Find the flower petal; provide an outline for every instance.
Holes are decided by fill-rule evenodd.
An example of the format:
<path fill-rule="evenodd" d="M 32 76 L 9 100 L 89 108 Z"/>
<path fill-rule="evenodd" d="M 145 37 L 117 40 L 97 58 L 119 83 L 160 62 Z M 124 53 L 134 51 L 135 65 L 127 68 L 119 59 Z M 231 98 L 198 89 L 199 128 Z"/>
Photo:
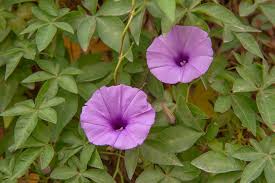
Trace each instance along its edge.
<path fill-rule="evenodd" d="M 123 150 L 130 149 L 136 147 L 138 145 L 136 141 L 131 136 L 133 135 L 127 131 L 128 130 L 124 130 L 126 129 L 122 130 L 118 136 L 118 137 L 113 145 L 115 148 Z"/>
<path fill-rule="evenodd" d="M 189 60 L 189 64 L 196 68 L 201 74 L 204 74 L 208 69 L 213 59 L 212 57 L 206 56 L 196 56 L 198 57 L 194 57 Z"/>
<path fill-rule="evenodd" d="M 184 66 L 184 69 L 182 75 L 181 82 L 184 83 L 188 83 L 195 79 L 199 78 L 202 74 L 202 73 L 192 65 L 188 63 Z"/>
<path fill-rule="evenodd" d="M 168 56 L 163 53 L 150 52 L 148 51 L 146 55 L 147 60 L 147 64 L 150 70 L 151 69 L 159 67 L 169 66 L 173 66 L 177 67 L 176 63 L 173 58 Z"/>
<path fill-rule="evenodd" d="M 151 69 L 151 72 L 156 78 L 165 83 L 172 84 L 174 84 L 180 81 L 181 79 L 183 69 L 182 67 L 174 66 L 163 66 L 165 67 L 160 67 Z"/>
<path fill-rule="evenodd" d="M 115 142 L 119 134 L 118 132 L 114 131 L 110 128 L 106 128 L 106 126 L 95 125 L 95 124 L 82 123 L 82 127 L 89 141 L 90 142 L 96 145 L 113 145 Z"/>
<path fill-rule="evenodd" d="M 145 125 L 141 123 L 132 123 L 134 124 L 129 124 L 126 129 L 127 129 L 127 130 L 135 140 L 138 145 L 142 144 L 148 135 L 150 130 L 151 126 Z"/>

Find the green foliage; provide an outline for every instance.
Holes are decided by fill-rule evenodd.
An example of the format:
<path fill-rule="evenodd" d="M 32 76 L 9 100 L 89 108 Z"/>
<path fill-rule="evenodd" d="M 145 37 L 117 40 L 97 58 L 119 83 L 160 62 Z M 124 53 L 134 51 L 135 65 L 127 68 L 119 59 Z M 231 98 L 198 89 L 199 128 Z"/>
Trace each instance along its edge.
<path fill-rule="evenodd" d="M 0 160 L 0 182 L 14 183 L 19 182 L 29 182 L 33 174 L 38 176 L 40 182 L 97 183 L 131 182 L 144 183 L 179 183 L 183 182 L 234 183 L 262 182 L 273 183 L 275 179 L 275 90 L 274 44 L 275 0 L 216 1 L 188 0 L 83 0 L 79 1 L 59 0 L 0 0 Z M 157 112 L 155 122 L 143 144 L 135 148 L 121 152 L 110 147 L 101 147 L 91 144 L 83 132 L 79 123 L 82 107 L 98 88 L 122 83 L 141 89 L 148 95 L 148 100 Z M 146 63 L 146 50 L 156 36 L 167 33 L 175 24 L 180 25 L 196 26 L 206 31 L 211 39 L 214 56 L 210 69 L 201 77 L 191 83 L 180 83 L 172 85 L 164 84 L 151 74 Z"/>

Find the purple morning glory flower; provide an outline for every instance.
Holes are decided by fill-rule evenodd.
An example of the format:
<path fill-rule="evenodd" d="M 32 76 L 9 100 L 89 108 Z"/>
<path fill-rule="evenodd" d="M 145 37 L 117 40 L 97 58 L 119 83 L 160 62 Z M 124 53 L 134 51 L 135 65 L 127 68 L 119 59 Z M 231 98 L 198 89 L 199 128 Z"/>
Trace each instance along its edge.
<path fill-rule="evenodd" d="M 204 74 L 208 69 L 212 61 L 213 57 L 213 52 L 211 43 L 211 39 L 208 37 L 208 33 L 196 27 L 192 26 L 174 26 L 170 32 L 166 35 L 162 35 L 156 38 L 147 50 L 147 63 L 150 70 L 152 74 L 162 82 L 172 84 L 180 82 L 184 83 L 188 83 Z"/>
<path fill-rule="evenodd" d="M 141 90 L 124 85 L 117 85 L 119 86 L 103 87 L 98 89 L 86 103 L 82 109 L 81 118 L 80 116 L 81 125 L 89 141 L 96 145 L 109 145 L 121 150 L 133 148 L 143 143 L 147 136 L 152 125 L 153 125 L 155 117 L 155 112 L 151 105 L 147 101 L 147 95 Z"/>

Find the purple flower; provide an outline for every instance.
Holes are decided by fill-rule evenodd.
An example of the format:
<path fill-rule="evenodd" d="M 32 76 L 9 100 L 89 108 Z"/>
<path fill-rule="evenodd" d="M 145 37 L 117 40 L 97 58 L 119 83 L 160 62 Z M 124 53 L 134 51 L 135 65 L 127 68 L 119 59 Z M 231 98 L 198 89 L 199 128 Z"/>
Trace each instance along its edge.
<path fill-rule="evenodd" d="M 153 125 L 155 117 L 155 112 L 151 105 L 147 101 L 147 95 L 139 89 L 124 85 L 117 85 L 119 86 L 103 87 L 98 89 L 88 101 L 82 109 L 81 118 L 81 126 L 90 142 L 96 145 L 109 145 L 119 149 L 131 149 L 143 143 L 147 136 L 152 125 Z"/>
<path fill-rule="evenodd" d="M 192 26 L 174 26 L 170 32 L 166 35 L 162 35 L 156 38 L 147 50 L 147 63 L 150 70 L 152 74 L 162 82 L 172 84 L 180 82 L 184 83 L 188 83 L 204 74 L 208 69 L 212 61 L 213 57 L 213 52 L 211 44 L 211 40 L 208 36 L 208 33 L 196 27 Z"/>

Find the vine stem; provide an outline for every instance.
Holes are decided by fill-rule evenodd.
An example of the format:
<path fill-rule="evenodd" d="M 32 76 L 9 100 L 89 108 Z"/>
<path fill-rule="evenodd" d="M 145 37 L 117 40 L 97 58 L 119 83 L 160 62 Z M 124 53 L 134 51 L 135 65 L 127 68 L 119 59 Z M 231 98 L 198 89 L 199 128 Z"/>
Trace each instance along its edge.
<path fill-rule="evenodd" d="M 123 53 L 123 48 L 126 35 L 133 18 L 135 14 L 135 1 L 137 0 L 132 0 L 132 4 L 131 11 L 130 10 L 129 18 L 125 27 L 122 33 L 121 40 L 121 42 L 119 52 L 118 62 L 115 69 L 114 74 L 114 80 L 115 84 L 117 84 L 117 80 L 118 74 L 119 69 L 125 56 Z"/>
<path fill-rule="evenodd" d="M 119 155 L 117 159 L 115 172 L 114 173 L 112 177 L 115 179 L 115 178 L 119 172 L 120 164 L 120 159 L 122 152 L 123 151 L 119 151 Z"/>

